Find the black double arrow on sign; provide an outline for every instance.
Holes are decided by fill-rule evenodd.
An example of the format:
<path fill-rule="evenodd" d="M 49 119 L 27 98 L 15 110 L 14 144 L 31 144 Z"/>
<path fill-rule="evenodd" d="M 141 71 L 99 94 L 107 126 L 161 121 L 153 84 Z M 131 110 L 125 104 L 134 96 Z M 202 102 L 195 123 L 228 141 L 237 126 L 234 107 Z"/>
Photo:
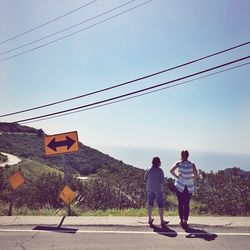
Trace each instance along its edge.
<path fill-rule="evenodd" d="M 57 148 L 60 147 L 67 146 L 67 150 L 69 150 L 76 141 L 71 138 L 67 136 L 66 135 L 66 140 L 58 141 L 57 142 L 55 137 L 51 140 L 47 146 L 48 147 L 56 152 L 57 152 Z"/>
<path fill-rule="evenodd" d="M 44 136 L 44 148 L 45 154 L 46 156 L 62 154 L 66 153 L 70 153 L 75 152 L 79 150 L 78 137 L 77 131 L 70 131 L 72 132 L 63 133 L 59 134 L 49 135 Z"/>

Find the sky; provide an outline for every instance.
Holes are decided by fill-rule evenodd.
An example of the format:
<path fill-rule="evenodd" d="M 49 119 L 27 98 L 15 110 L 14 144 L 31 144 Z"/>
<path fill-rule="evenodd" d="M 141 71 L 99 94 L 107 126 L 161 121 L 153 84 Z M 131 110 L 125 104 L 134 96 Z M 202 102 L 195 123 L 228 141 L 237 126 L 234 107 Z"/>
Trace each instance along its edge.
<path fill-rule="evenodd" d="M 16 1 L 0 0 L 0 80 L 1 96 L 0 101 L 1 115 L 69 98 L 111 86 L 156 72 L 250 41 L 250 18 L 249 14 L 250 4 L 249 0 L 214 0 L 208 1 L 192 0 L 188 1 L 176 0 L 137 0 L 129 2 L 128 0 L 74 0 L 34 1 L 30 0 Z M 48 134 L 56 134 L 71 131 L 78 131 L 79 140 L 84 144 L 97 149 L 129 164 L 147 169 L 153 156 L 160 156 L 164 165 L 168 166 L 178 160 L 180 149 L 188 149 L 192 158 L 201 168 L 220 169 L 227 167 L 237 166 L 250 171 L 250 64 L 235 69 L 136 98 L 102 107 L 55 118 L 24 124 L 37 128 L 41 128 Z M 212 67 L 250 55 L 250 44 L 232 51 L 141 81 L 95 95 L 65 103 L 17 115 L 0 118 L 0 122 L 13 122 L 32 117 L 81 106 L 182 77 Z M 85 23 L 64 32 L 8 53 L 2 53 L 31 42 L 81 22 Z M 51 23 L 10 41 L 4 42 L 8 39 L 61 16 L 89 3 L 89 5 Z M 73 33 L 77 33 L 46 46 L 44 44 Z M 122 14 L 120 13 L 143 3 L 143 5 Z M 249 62 L 249 59 L 221 69 Z M 26 54 L 3 60 L 22 52 Z M 113 19 L 100 23 L 109 17 Z M 123 7 L 110 11 L 126 3 Z"/>

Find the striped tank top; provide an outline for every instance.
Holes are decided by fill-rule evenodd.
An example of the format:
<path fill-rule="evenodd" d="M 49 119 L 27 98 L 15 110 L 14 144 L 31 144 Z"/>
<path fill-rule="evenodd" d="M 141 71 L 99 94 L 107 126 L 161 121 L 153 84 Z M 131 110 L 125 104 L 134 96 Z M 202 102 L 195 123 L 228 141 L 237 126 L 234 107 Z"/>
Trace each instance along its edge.
<path fill-rule="evenodd" d="M 186 185 L 190 194 L 194 192 L 194 186 L 193 169 L 193 164 L 189 161 L 185 161 L 183 162 L 179 162 L 178 167 L 179 174 L 180 174 L 178 178 L 176 179 L 175 184 L 176 187 L 179 192 L 183 192 L 185 188 Z"/>

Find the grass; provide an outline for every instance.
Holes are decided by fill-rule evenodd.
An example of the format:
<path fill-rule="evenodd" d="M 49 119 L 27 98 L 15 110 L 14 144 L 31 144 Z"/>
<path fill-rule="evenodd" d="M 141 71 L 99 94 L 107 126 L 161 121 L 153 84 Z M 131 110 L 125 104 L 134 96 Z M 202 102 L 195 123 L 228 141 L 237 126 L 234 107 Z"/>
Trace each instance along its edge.
<path fill-rule="evenodd" d="M 74 205 L 72 205 L 71 208 L 72 216 L 131 216 L 142 217 L 147 216 L 147 212 L 146 208 L 135 209 L 131 208 L 127 209 L 118 209 L 96 210 L 82 210 Z M 26 207 L 18 208 L 13 207 L 12 211 L 12 215 L 15 216 L 60 216 L 67 215 L 67 211 L 68 209 L 67 207 L 59 209 L 47 208 L 35 209 L 31 209 Z M 0 204 L 0 216 L 8 215 L 9 205 L 7 204 Z M 165 211 L 165 215 L 168 216 L 175 216 L 177 215 L 177 211 Z M 153 214 L 154 216 L 158 216 L 158 212 L 157 208 L 153 208 Z"/>
<path fill-rule="evenodd" d="M 145 216 L 147 215 L 146 210 L 145 208 L 135 209 L 132 208 L 128 209 L 120 209 L 122 210 L 116 209 L 98 210 L 92 211 L 90 210 L 86 211 L 82 211 L 81 215 L 84 216 L 138 216 L 140 217 Z M 154 211 L 154 214 L 156 214 L 156 211 Z"/>
<path fill-rule="evenodd" d="M 17 167 L 21 167 L 22 171 L 27 178 L 38 176 L 44 173 L 46 174 L 49 173 L 55 173 L 61 175 L 63 175 L 63 172 L 56 169 L 48 166 L 39 162 L 29 159 L 25 159 L 23 158 L 21 162 L 18 165 L 17 163 Z"/>
<path fill-rule="evenodd" d="M 12 216 L 62 216 L 67 214 L 67 213 L 66 209 L 55 209 L 47 208 L 35 209 L 31 209 L 26 207 L 18 208 L 13 207 L 12 210 Z M 9 205 L 0 204 L 0 216 L 4 216 L 8 215 L 9 207 Z"/>
<path fill-rule="evenodd" d="M 142 217 L 147 216 L 147 208 L 142 208 L 134 209 L 136 208 L 120 209 L 94 210 L 85 210 L 80 208 L 74 204 L 71 207 L 71 212 L 72 216 L 131 216 Z M 31 209 L 26 207 L 18 208 L 13 207 L 13 215 L 15 216 L 19 215 L 28 216 L 60 216 L 67 215 L 67 207 L 59 209 L 49 208 Z M 165 216 L 178 216 L 177 201 L 175 195 L 171 196 L 168 196 L 168 200 L 170 200 L 172 205 L 170 209 L 164 212 Z M 197 204 L 191 200 L 190 207 L 190 216 L 197 215 L 203 215 L 198 213 Z M 0 204 L 0 216 L 8 214 L 9 205 Z M 153 216 L 158 216 L 158 210 L 155 205 L 152 212 Z"/>
<path fill-rule="evenodd" d="M 140 217 L 147 217 L 147 209 L 145 208 L 133 209 L 135 208 L 123 209 L 118 209 L 96 210 L 83 210 L 75 205 L 71 205 L 71 216 L 123 216 L 127 217 L 131 216 Z M 12 210 L 12 215 L 15 216 L 63 216 L 68 214 L 68 207 L 64 206 L 66 207 L 58 209 L 51 208 L 47 208 L 33 209 L 26 207 L 19 208 L 13 207 Z M 190 207 L 191 211 L 190 212 L 190 216 L 219 216 L 219 215 L 208 213 L 199 213 L 191 203 Z M 9 204 L 0 204 L 0 216 L 8 216 Z M 172 210 L 165 210 L 163 215 L 167 218 L 169 216 L 178 216 L 178 209 Z M 156 217 L 158 216 L 158 209 L 155 207 L 152 212 L 152 215 Z"/>
<path fill-rule="evenodd" d="M 36 161 L 34 161 L 30 159 L 21 158 L 21 162 L 20 162 L 17 164 L 5 167 L 6 168 L 3 168 L 4 173 L 4 177 L 6 178 L 10 176 L 16 171 L 20 169 L 21 171 L 22 176 L 23 174 L 24 179 L 34 179 L 38 178 L 41 174 L 55 173 L 55 174 L 63 176 L 64 173 L 63 172 L 59 170 L 46 165 Z"/>
<path fill-rule="evenodd" d="M 103 211 L 104 210 L 86 211 L 81 212 L 80 216 L 123 216 L 128 217 L 132 216 L 139 217 L 145 217 L 147 216 L 147 212 L 146 208 L 134 209 L 130 208 L 132 209 L 120 209 L 122 210 L 114 209 L 110 209 Z M 166 215 L 164 216 L 177 216 L 177 211 L 169 211 L 165 210 L 164 214 Z M 158 211 L 157 209 L 153 209 L 152 214 L 154 216 L 159 216 Z"/>

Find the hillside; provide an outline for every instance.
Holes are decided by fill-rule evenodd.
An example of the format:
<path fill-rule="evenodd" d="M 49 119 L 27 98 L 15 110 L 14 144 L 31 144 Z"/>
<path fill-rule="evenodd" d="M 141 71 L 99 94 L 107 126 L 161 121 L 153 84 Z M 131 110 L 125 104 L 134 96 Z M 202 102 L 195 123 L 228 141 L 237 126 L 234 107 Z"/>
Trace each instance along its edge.
<path fill-rule="evenodd" d="M 15 170 L 19 169 L 26 182 L 16 190 L 15 206 L 21 214 L 23 211 L 37 211 L 45 209 L 62 209 L 64 204 L 58 195 L 64 186 L 64 175 L 62 171 L 62 160 L 60 156 L 45 157 L 43 141 L 44 133 L 42 129 L 39 130 L 16 124 L 0 123 L 0 151 L 14 155 L 20 158 L 21 162 L 10 166 L 0 167 L 0 215 L 5 215 L 9 213 L 8 206 L 12 198 L 12 190 L 8 180 Z M 68 178 L 68 184 L 76 195 L 74 207 L 75 211 L 104 209 L 113 208 L 139 208 L 145 205 L 145 194 L 144 171 L 125 164 L 124 163 L 85 145 L 79 142 L 79 152 L 65 155 L 67 168 L 71 173 Z M 92 175 L 87 181 L 82 181 L 76 178 L 79 175 Z M 2 161 L 6 160 L 2 154 Z"/>
<path fill-rule="evenodd" d="M 43 139 L 44 131 L 41 129 L 37 129 L 24 126 L 18 124 L 6 123 L 0 123 L 0 152 L 4 152 L 12 154 L 25 159 L 28 159 L 39 162 L 48 166 L 56 168 L 62 171 L 62 161 L 60 156 L 46 157 L 44 154 L 43 143 Z M 121 161 L 115 159 L 110 156 L 92 148 L 85 145 L 80 142 L 79 145 L 79 151 L 75 153 L 69 154 L 66 155 L 66 163 L 69 170 L 73 173 L 83 175 L 87 175 L 95 173 L 102 167 L 115 168 L 131 168 L 132 166 L 125 164 Z"/>
<path fill-rule="evenodd" d="M 16 191 L 15 203 L 15 207 L 19 209 L 17 214 L 27 210 L 36 212 L 43 209 L 53 209 L 57 211 L 65 206 L 58 196 L 65 184 L 62 169 L 62 160 L 60 156 L 46 157 L 43 151 L 43 139 L 44 133 L 42 129 L 39 130 L 16 124 L 0 123 L 0 151 L 18 156 L 22 161 L 12 166 L 0 167 L 0 215 L 6 215 L 8 212 L 8 205 L 12 198 L 12 191 L 8 179 L 15 169 L 19 168 L 25 179 L 25 183 Z M 145 207 L 146 201 L 146 194 L 144 176 L 145 172 L 141 169 L 135 168 L 87 146 L 80 143 L 80 148 L 79 152 L 66 155 L 66 163 L 70 172 L 76 174 L 69 177 L 69 185 L 76 195 L 73 206 L 75 215 L 81 214 L 81 211 L 114 209 L 140 209 Z M 250 185 L 249 172 L 235 167 L 230 169 L 207 173 L 200 171 L 202 178 L 196 179 L 196 191 L 192 197 L 191 212 L 201 214 L 232 215 L 249 215 L 250 211 Z M 177 200 L 175 194 L 174 180 L 170 178 L 165 181 L 164 204 L 167 211 L 177 211 Z M 77 175 L 90 175 L 87 181 L 83 181 L 76 179 Z M 2 155 L 2 161 L 6 160 Z"/>
<path fill-rule="evenodd" d="M 18 169 L 22 171 L 21 172 L 25 180 L 37 180 L 41 175 L 46 174 L 54 174 L 59 175 L 63 177 L 63 172 L 55 168 L 47 166 L 47 165 L 28 159 L 26 159 L 22 158 L 20 163 L 10 166 L 2 168 L 0 169 L 2 170 L 4 175 L 6 178 L 12 174 L 13 172 L 14 171 Z"/>
<path fill-rule="evenodd" d="M 235 168 L 228 168 L 224 170 L 225 174 L 233 175 L 237 175 L 247 179 L 250 180 L 250 171 L 246 171 L 242 170 L 239 168 L 233 167 Z"/>

